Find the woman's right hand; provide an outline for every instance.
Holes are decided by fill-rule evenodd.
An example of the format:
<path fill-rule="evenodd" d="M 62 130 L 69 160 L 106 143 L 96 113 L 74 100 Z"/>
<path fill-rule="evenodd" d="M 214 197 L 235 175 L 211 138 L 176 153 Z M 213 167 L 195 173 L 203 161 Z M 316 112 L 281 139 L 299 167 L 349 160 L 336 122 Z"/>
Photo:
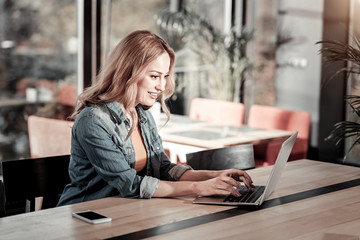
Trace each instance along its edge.
<path fill-rule="evenodd" d="M 195 188 L 195 193 L 200 196 L 221 195 L 226 195 L 230 194 L 236 197 L 240 197 L 241 196 L 237 190 L 234 188 L 240 188 L 242 184 L 231 177 L 227 176 L 219 176 L 208 180 L 196 182 L 194 182 Z"/>

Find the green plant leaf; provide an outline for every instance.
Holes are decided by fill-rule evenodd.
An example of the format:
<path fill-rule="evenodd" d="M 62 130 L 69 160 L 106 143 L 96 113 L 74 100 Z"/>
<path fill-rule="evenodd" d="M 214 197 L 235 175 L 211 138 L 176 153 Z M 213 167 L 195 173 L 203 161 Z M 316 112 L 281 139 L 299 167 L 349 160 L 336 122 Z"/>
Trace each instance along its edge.
<path fill-rule="evenodd" d="M 323 56 L 324 63 L 333 63 L 341 61 L 344 61 L 348 63 L 348 67 L 342 68 L 336 71 L 332 77 L 328 80 L 333 80 L 335 76 L 341 73 L 346 73 L 348 78 L 352 74 L 356 74 L 357 76 L 360 72 L 360 39 L 354 38 L 355 47 L 348 44 L 336 41 L 320 41 L 316 43 L 324 45 L 319 51 Z M 360 144 L 360 124 L 355 121 L 343 121 L 335 124 L 333 129 L 329 135 L 325 140 L 334 140 L 337 146 L 341 141 L 343 141 L 346 139 L 351 139 L 352 143 L 348 151 L 344 157 L 344 159 L 347 157 L 349 152 L 358 144 Z M 360 118 L 360 96 L 354 95 L 345 96 L 345 100 L 355 114 Z"/>

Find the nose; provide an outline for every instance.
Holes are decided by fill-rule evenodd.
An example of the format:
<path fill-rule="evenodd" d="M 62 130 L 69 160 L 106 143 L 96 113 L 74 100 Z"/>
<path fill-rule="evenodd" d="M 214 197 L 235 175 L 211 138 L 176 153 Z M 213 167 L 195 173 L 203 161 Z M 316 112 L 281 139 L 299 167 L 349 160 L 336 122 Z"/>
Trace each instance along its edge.
<path fill-rule="evenodd" d="M 161 76 L 157 82 L 156 89 L 159 91 L 163 91 L 165 90 L 166 80 L 164 76 L 162 76 L 162 78 Z"/>

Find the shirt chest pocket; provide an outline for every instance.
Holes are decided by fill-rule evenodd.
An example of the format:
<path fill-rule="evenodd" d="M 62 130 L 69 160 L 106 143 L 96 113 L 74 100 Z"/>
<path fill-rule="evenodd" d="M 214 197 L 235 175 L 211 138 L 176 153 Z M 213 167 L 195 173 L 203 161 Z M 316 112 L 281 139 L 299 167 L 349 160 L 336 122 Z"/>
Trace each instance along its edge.
<path fill-rule="evenodd" d="M 157 137 L 151 139 L 151 147 L 150 147 L 152 151 L 153 152 L 157 154 L 159 154 L 163 151 L 162 142 L 160 137 L 155 138 Z"/>

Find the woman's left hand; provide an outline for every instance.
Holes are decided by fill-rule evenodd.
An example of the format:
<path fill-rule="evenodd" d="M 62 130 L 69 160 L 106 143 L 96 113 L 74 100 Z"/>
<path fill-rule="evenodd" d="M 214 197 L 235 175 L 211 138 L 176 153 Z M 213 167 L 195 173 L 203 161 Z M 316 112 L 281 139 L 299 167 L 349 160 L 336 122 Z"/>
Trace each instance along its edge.
<path fill-rule="evenodd" d="M 224 170 L 220 171 L 220 176 L 232 177 L 235 180 L 244 182 L 244 183 L 249 190 L 250 190 L 254 187 L 255 187 L 251 178 L 249 174 L 246 172 L 242 170 L 234 169 L 227 169 L 229 170 Z"/>

